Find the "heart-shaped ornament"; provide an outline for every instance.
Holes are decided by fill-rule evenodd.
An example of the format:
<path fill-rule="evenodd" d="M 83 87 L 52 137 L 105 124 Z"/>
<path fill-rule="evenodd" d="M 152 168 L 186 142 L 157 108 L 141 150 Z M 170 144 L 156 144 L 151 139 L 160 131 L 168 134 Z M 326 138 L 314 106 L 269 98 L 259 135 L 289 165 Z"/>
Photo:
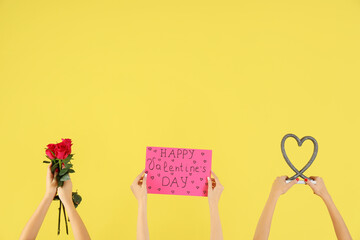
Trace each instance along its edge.
<path fill-rule="evenodd" d="M 301 178 L 305 179 L 309 178 L 302 174 L 311 166 L 315 159 L 317 155 L 318 149 L 318 144 L 314 137 L 308 136 L 306 136 L 301 139 L 299 139 L 296 135 L 292 134 L 288 134 L 283 137 L 283 138 L 281 142 L 281 150 L 284 158 L 286 162 L 289 166 L 295 173 L 296 174 L 289 178 L 289 180 L 293 180 L 300 176 Z M 285 149 L 285 142 L 288 137 L 294 138 L 297 142 L 299 147 L 307 140 L 311 140 L 313 142 L 314 146 L 313 154 L 308 162 L 300 171 L 292 164 L 287 155 Z"/>

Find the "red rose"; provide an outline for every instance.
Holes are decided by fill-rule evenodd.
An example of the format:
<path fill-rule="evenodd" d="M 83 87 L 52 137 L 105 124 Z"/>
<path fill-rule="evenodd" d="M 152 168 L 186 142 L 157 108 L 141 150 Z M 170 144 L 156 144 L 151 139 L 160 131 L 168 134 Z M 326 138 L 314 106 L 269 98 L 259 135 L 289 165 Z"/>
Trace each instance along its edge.
<path fill-rule="evenodd" d="M 71 153 L 71 149 L 72 143 L 71 139 L 62 139 L 64 144 L 67 146 L 69 153 L 70 155 Z"/>
<path fill-rule="evenodd" d="M 53 160 L 53 158 L 54 160 L 56 155 L 53 154 L 57 154 L 55 152 L 56 145 L 54 144 L 48 144 L 47 146 L 48 148 L 46 150 L 46 154 L 49 158 Z"/>
<path fill-rule="evenodd" d="M 62 139 L 63 141 L 59 143 L 56 144 L 55 152 L 56 156 L 56 158 L 63 160 L 67 158 L 70 153 L 71 155 L 71 139 Z"/>

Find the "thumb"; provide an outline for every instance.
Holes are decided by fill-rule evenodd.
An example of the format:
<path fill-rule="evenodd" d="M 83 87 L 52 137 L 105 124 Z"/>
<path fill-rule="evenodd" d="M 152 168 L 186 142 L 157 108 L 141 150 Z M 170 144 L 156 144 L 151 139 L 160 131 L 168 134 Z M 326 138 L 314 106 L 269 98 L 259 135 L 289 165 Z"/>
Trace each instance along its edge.
<path fill-rule="evenodd" d="M 143 178 L 142 185 L 143 187 L 147 188 L 147 173 L 145 173 Z"/>
<path fill-rule="evenodd" d="M 298 181 L 299 180 L 295 179 L 293 180 L 289 183 L 291 186 L 292 186 L 298 183 Z"/>
<path fill-rule="evenodd" d="M 208 183 L 208 192 L 212 191 L 213 190 L 212 187 L 212 181 L 210 177 L 207 177 Z"/>
<path fill-rule="evenodd" d="M 54 173 L 53 181 L 57 182 L 57 178 L 59 171 L 59 169 L 57 168 Z"/>
<path fill-rule="evenodd" d="M 309 178 L 308 177 L 305 181 L 306 184 L 309 185 L 314 191 L 315 184 L 311 182 L 311 179 Z"/>
<path fill-rule="evenodd" d="M 295 179 L 293 180 L 287 184 L 288 189 L 290 189 L 293 185 L 297 184 L 298 181 Z"/>

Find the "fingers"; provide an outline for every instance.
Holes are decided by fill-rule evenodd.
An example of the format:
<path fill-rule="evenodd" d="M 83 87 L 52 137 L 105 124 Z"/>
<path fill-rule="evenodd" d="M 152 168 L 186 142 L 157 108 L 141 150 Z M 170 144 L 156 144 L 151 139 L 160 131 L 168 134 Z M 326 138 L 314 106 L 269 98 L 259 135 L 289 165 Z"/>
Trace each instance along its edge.
<path fill-rule="evenodd" d="M 308 179 L 309 180 L 305 181 L 306 185 L 309 185 L 314 191 L 315 184 L 310 181 L 312 180 Z"/>
<path fill-rule="evenodd" d="M 295 179 L 293 180 L 287 184 L 289 190 L 293 185 L 297 184 L 298 181 Z"/>
<path fill-rule="evenodd" d="M 145 170 L 146 169 L 142 170 L 142 172 L 135 178 L 139 181 L 143 174 L 144 174 Z"/>
<path fill-rule="evenodd" d="M 211 172 L 215 179 L 216 184 L 222 185 L 221 184 L 219 180 L 215 173 L 212 171 Z"/>
<path fill-rule="evenodd" d="M 320 182 L 323 183 L 323 181 L 321 177 L 317 176 L 311 176 L 307 179 L 309 180 L 305 183 L 307 183 L 311 186 L 315 186 L 314 182 L 313 184 L 311 180 L 315 181 L 317 181 L 315 182 L 319 184 Z"/>
<path fill-rule="evenodd" d="M 216 178 L 217 178 L 216 174 L 211 170 L 211 174 Z"/>
<path fill-rule="evenodd" d="M 53 177 L 53 172 L 52 174 L 51 169 L 52 163 L 50 163 L 48 167 L 47 172 L 48 176 Z"/>
<path fill-rule="evenodd" d="M 285 176 L 279 176 L 275 178 L 274 183 L 277 182 L 286 182 L 286 179 L 289 177 Z"/>
<path fill-rule="evenodd" d="M 57 182 L 57 178 L 59 171 L 60 170 L 56 169 L 53 176 L 53 180 L 51 180 Z M 51 170 L 50 171 L 51 173 Z"/>
<path fill-rule="evenodd" d="M 212 185 L 212 181 L 210 177 L 207 177 L 208 183 L 208 192 L 212 191 L 213 190 Z"/>
<path fill-rule="evenodd" d="M 56 178 L 59 172 L 59 169 L 56 169 L 54 174 L 54 178 Z"/>
<path fill-rule="evenodd" d="M 146 189 L 147 185 L 147 175 L 145 172 L 145 174 L 142 181 L 142 187 L 145 187 Z"/>
<path fill-rule="evenodd" d="M 136 184 L 134 183 L 138 184 L 139 181 L 143 174 L 144 174 L 145 170 L 145 168 L 135 179 L 133 183 Z"/>

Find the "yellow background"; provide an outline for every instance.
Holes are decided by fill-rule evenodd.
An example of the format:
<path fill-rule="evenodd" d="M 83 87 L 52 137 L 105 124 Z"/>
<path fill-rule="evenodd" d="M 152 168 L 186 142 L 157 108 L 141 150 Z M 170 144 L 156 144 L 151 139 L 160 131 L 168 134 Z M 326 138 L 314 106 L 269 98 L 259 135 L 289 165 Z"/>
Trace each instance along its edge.
<path fill-rule="evenodd" d="M 213 167 L 225 188 L 220 203 L 220 213 L 225 239 L 251 239 L 274 178 L 279 175 L 293 175 L 280 153 L 280 141 L 287 132 L 301 136 L 311 135 L 319 141 L 319 155 L 306 174 L 322 176 L 354 239 L 360 239 L 359 133 L 360 23 L 360 3 L 354 0 L 287 1 L 283 0 L 227 1 L 28 1 L 0 0 L 0 149 L 1 157 L 0 239 L 17 239 L 44 194 L 46 169 L 44 151 L 46 144 L 68 137 L 73 140 L 75 153 L 73 183 L 84 199 L 78 210 L 93 239 L 136 239 L 137 203 L 130 190 L 130 185 L 136 175 L 145 167 L 145 146 L 213 149 Z M 198 197 L 148 195 L 148 218 L 151 239 L 209 239 L 210 227 L 207 198 Z M 324 204 L 307 186 L 297 185 L 279 200 L 274 216 L 270 239 L 336 239 L 331 221 Z M 57 203 L 50 207 L 37 239 L 67 239 L 62 221 L 62 235 L 57 238 Z M 299 149 L 293 140 L 287 143 L 290 158 L 300 169 L 311 155 L 311 142 Z"/>

